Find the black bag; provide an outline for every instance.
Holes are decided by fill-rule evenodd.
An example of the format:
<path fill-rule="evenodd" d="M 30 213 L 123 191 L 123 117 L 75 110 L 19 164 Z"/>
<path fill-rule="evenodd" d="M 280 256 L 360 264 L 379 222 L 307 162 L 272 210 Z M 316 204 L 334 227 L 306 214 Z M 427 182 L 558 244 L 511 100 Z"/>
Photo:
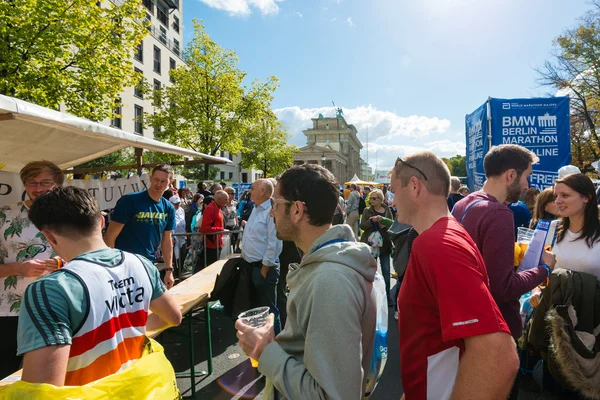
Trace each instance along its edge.
<path fill-rule="evenodd" d="M 244 221 L 248 221 L 253 209 L 253 204 L 248 200 L 246 200 L 244 204 L 243 211 L 242 209 L 241 216 L 241 220 Z"/>
<path fill-rule="evenodd" d="M 366 203 L 363 197 L 361 196 L 359 196 L 359 206 L 358 211 L 361 216 L 363 212 L 366 207 Z"/>

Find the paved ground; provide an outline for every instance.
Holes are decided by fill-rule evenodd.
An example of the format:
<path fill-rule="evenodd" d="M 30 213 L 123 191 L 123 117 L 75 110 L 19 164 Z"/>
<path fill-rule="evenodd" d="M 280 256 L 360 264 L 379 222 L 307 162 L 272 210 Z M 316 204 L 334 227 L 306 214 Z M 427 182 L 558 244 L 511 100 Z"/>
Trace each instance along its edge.
<path fill-rule="evenodd" d="M 251 367 L 249 360 L 243 353 L 237 343 L 233 321 L 218 311 L 212 310 L 211 315 L 214 372 L 211 376 L 200 378 L 196 386 L 197 391 L 194 398 L 206 400 L 252 399 L 261 399 L 260 394 L 264 387 L 264 377 L 258 374 L 257 370 Z M 390 312 L 388 339 L 388 360 L 381 380 L 372 397 L 373 400 L 398 400 L 403 392 L 399 371 L 400 366 L 397 323 Z M 173 364 L 176 371 L 180 372 L 189 370 L 188 353 L 188 348 L 187 344 L 166 343 L 165 347 L 167 355 Z M 206 356 L 202 346 L 196 349 L 197 370 L 207 370 Z M 555 399 L 552 397 L 521 390 L 519 400 Z M 184 396 L 191 396 L 189 379 L 178 379 L 178 385 Z M 198 344 L 206 340 L 203 325 L 199 324 L 194 328 Z M 176 340 L 176 336 L 171 333 L 164 336 L 159 340 L 163 343 Z M 183 326 L 179 330 L 185 331 Z M 536 380 L 539 382 L 539 375 Z"/>

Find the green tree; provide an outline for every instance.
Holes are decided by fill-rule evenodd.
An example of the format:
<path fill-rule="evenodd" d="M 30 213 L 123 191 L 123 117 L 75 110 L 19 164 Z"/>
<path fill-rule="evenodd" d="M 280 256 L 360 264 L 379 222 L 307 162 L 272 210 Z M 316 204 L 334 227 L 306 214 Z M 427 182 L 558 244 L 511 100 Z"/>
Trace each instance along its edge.
<path fill-rule="evenodd" d="M 600 139 L 597 126 L 600 108 L 600 5 L 599 1 L 593 1 L 593 8 L 581 18 L 578 25 L 573 28 L 568 29 L 554 40 L 551 59 L 545 62 L 542 67 L 537 69 L 540 85 L 549 87 L 570 97 L 571 113 L 571 142 L 574 164 L 584 171 L 594 171 L 590 163 L 600 158 Z"/>
<path fill-rule="evenodd" d="M 112 116 L 115 101 L 124 88 L 136 82 L 131 56 L 135 47 L 148 32 L 143 19 L 145 15 L 140 0 L 121 0 L 119 7 L 105 1 L 102 7 L 96 6 L 96 1 L 86 0 L 6 0 L 0 2 L 0 94 L 12 96 L 57 110 L 62 102 L 72 114 L 98 121 Z"/>
<path fill-rule="evenodd" d="M 248 87 L 244 85 L 246 73 L 237 67 L 238 59 L 236 53 L 230 50 L 224 49 L 211 39 L 200 22 L 194 20 L 194 37 L 187 45 L 184 54 L 187 66 L 170 71 L 174 84 L 160 90 L 154 97 L 155 114 L 145 116 L 149 126 L 160 127 L 160 132 L 154 134 L 156 138 L 176 145 L 211 155 L 221 151 L 237 154 L 242 150 L 242 140 L 248 129 L 270 107 L 274 90 L 278 87 L 277 78 L 271 76 L 263 82 L 255 81 Z M 208 173 L 208 164 L 204 171 Z"/>
<path fill-rule="evenodd" d="M 467 176 L 466 167 L 466 157 L 464 156 L 457 155 L 450 158 L 443 158 L 443 162 L 444 161 L 448 167 L 452 176 L 465 177 Z"/>
<path fill-rule="evenodd" d="M 283 124 L 277 120 L 275 116 L 272 112 L 268 112 L 262 120 L 255 124 L 252 128 L 247 130 L 247 135 L 243 138 L 244 146 L 242 152 L 242 167 L 248 169 L 254 167 L 263 171 L 263 177 L 273 177 L 283 172 L 293 164 L 293 155 L 298 152 L 297 146 L 287 144 L 289 136 Z"/>

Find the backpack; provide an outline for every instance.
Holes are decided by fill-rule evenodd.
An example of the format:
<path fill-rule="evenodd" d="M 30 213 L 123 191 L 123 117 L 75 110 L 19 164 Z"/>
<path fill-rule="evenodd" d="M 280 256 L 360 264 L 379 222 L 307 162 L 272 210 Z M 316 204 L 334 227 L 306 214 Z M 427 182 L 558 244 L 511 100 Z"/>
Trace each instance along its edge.
<path fill-rule="evenodd" d="M 361 215 L 366 207 L 366 203 L 363 197 L 361 196 L 359 196 L 359 206 L 358 211 Z"/>

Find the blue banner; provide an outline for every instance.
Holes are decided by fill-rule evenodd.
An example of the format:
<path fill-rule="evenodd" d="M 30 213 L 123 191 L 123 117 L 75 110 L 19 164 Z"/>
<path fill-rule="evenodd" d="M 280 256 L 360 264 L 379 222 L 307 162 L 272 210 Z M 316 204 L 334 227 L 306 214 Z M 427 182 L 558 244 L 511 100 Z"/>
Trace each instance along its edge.
<path fill-rule="evenodd" d="M 570 116 L 569 97 L 555 97 L 553 98 L 512 99 L 490 99 L 492 121 L 491 119 L 492 145 L 509 144 L 516 144 L 527 148 L 536 154 L 541 161 L 533 166 L 533 173 L 530 179 L 530 186 L 541 190 L 550 187 L 557 178 L 558 168 L 571 163 Z"/>
<path fill-rule="evenodd" d="M 483 160 L 485 155 L 489 149 L 487 113 L 487 102 L 470 114 L 465 116 L 466 143 L 467 184 L 471 191 L 479 190 L 482 187 L 485 180 L 485 174 L 483 166 Z"/>
<path fill-rule="evenodd" d="M 252 183 L 234 183 L 230 185 L 235 189 L 235 198 L 238 202 L 243 193 L 247 190 L 250 190 Z"/>

